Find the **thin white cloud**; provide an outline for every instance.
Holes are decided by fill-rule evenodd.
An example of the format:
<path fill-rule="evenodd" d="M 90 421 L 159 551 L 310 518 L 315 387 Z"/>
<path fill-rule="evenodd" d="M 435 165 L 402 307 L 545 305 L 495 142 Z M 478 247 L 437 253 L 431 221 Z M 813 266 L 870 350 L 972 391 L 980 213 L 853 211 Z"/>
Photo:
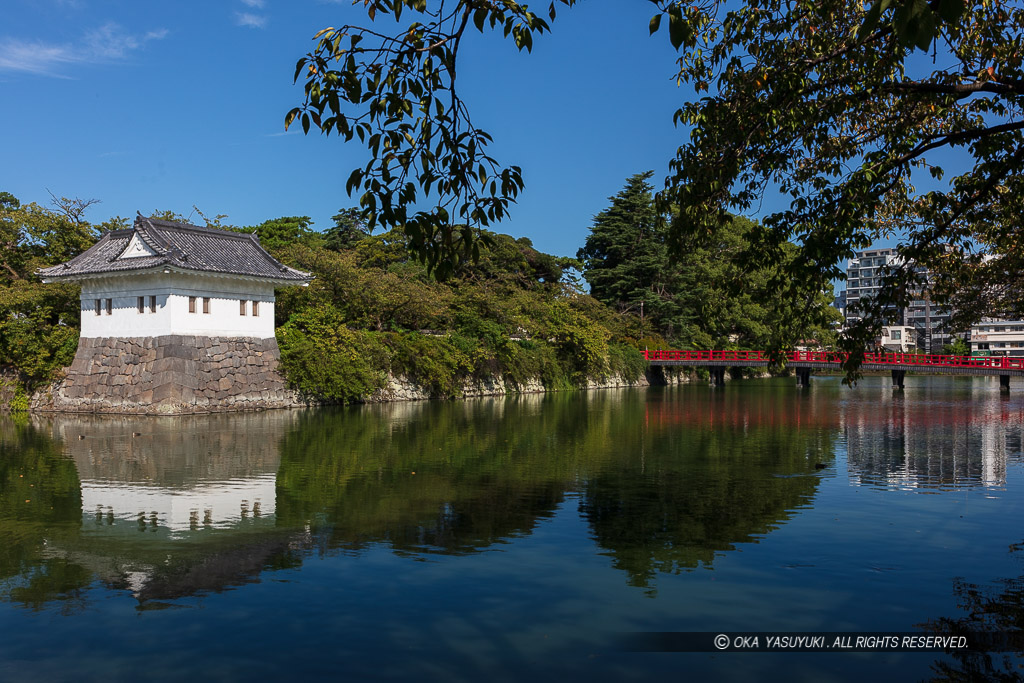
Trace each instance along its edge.
<path fill-rule="evenodd" d="M 0 38 L 0 71 L 11 71 L 50 76 L 62 76 L 56 71 L 61 65 L 90 64 L 119 61 L 148 42 L 164 38 L 168 33 L 166 29 L 152 30 L 141 36 L 135 36 L 126 32 L 116 23 L 110 22 L 87 32 L 78 43 L 57 44 L 34 40 L 24 40 L 13 38 Z"/>
<path fill-rule="evenodd" d="M 138 48 L 141 40 L 133 36 L 124 33 L 116 24 L 108 23 L 87 33 L 84 42 L 84 54 L 92 56 L 98 61 L 122 59 L 127 53 Z"/>
<path fill-rule="evenodd" d="M 236 13 L 237 23 L 242 26 L 261 29 L 265 27 L 267 22 L 267 17 L 262 15 L 258 15 L 246 12 Z"/>
<path fill-rule="evenodd" d="M 0 40 L 0 70 L 11 71 L 19 71 L 36 74 L 48 74 L 56 65 L 71 63 L 77 61 L 74 51 L 68 46 L 49 45 L 36 41 L 23 41 L 11 39 Z"/>
<path fill-rule="evenodd" d="M 251 8 L 258 9 L 264 8 L 266 4 L 265 0 L 242 0 L 243 4 Z"/>

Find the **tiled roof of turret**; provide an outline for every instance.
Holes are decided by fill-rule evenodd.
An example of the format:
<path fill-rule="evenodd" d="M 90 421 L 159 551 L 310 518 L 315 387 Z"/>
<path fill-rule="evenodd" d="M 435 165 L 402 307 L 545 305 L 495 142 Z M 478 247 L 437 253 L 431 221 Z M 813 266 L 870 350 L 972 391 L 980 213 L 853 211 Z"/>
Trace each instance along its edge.
<path fill-rule="evenodd" d="M 262 248 L 255 234 L 242 233 L 144 217 L 139 214 L 132 229 L 110 231 L 86 251 L 65 263 L 38 270 L 39 275 L 46 279 L 136 271 L 169 266 L 179 269 L 213 274 L 218 273 L 300 282 L 311 280 L 311 274 L 283 265 Z M 152 250 L 153 255 L 126 257 L 122 256 L 136 233 L 142 242 Z"/>

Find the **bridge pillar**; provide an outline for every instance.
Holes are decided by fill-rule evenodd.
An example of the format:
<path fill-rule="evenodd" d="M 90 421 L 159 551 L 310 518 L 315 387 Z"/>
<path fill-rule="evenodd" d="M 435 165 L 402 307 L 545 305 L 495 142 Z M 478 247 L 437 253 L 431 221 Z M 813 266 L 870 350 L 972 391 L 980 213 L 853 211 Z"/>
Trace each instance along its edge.
<path fill-rule="evenodd" d="M 811 368 L 797 368 L 795 369 L 797 380 L 797 385 L 800 387 L 809 387 L 810 385 Z"/>
<path fill-rule="evenodd" d="M 891 370 L 892 381 L 892 385 L 894 389 L 904 390 L 904 382 L 906 371 L 904 370 L 897 370 L 893 369 L 895 370 Z"/>
<path fill-rule="evenodd" d="M 719 387 L 724 387 L 725 381 L 725 375 L 726 367 L 722 366 L 711 366 L 709 369 L 714 386 Z"/>
<path fill-rule="evenodd" d="M 1000 389 L 1003 391 L 1009 391 L 1010 387 L 1010 375 L 1000 375 Z"/>

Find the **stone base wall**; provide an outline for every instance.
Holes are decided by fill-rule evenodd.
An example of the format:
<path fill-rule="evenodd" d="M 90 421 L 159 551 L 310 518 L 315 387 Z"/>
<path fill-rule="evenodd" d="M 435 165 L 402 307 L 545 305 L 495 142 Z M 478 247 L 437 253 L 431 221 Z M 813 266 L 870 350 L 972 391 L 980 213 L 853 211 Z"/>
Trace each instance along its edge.
<path fill-rule="evenodd" d="M 170 335 L 150 338 L 82 338 L 74 360 L 63 378 L 33 396 L 31 410 L 43 411 L 137 414 L 182 414 L 265 409 L 306 405 L 297 393 L 289 389 L 279 370 L 279 350 L 275 339 L 233 338 Z"/>

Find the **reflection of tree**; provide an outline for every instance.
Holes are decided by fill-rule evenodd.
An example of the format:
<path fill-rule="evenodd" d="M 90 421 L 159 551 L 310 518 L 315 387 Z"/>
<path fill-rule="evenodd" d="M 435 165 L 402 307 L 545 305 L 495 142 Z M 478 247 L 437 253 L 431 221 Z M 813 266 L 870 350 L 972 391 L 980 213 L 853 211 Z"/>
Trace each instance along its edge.
<path fill-rule="evenodd" d="M 276 503 L 279 524 L 290 526 L 311 523 L 329 546 L 357 547 L 365 543 L 384 542 L 401 551 L 464 553 L 477 551 L 508 537 L 528 533 L 541 518 L 550 516 L 572 484 L 578 457 L 574 452 L 555 452 L 554 444 L 573 443 L 580 401 L 558 397 L 516 403 L 514 417 L 507 415 L 504 400 L 380 407 L 381 418 L 370 419 L 366 409 L 315 413 L 302 420 L 283 442 Z"/>
<path fill-rule="evenodd" d="M 63 457 L 59 445 L 31 426 L 4 419 L 0 425 L 0 597 L 37 609 L 49 600 L 63 600 L 69 608 L 81 601 L 81 591 L 91 580 L 90 572 L 78 565 L 46 554 L 45 540 L 69 538 L 77 534 L 82 518 L 81 497 L 77 472 L 73 462 Z"/>
<path fill-rule="evenodd" d="M 772 391 L 742 397 L 713 397 L 699 407 L 684 401 L 652 406 L 658 419 L 652 421 L 641 445 L 624 452 L 586 484 L 582 508 L 595 533 L 598 543 L 611 552 L 616 567 L 628 573 L 631 585 L 647 587 L 658 572 L 675 572 L 711 564 L 716 554 L 733 549 L 737 543 L 752 542 L 792 516 L 794 510 L 809 503 L 817 487 L 816 463 L 833 458 L 832 430 L 798 429 L 792 414 L 805 406 L 782 403 Z M 686 430 L 672 429 L 674 413 L 685 414 Z"/>
<path fill-rule="evenodd" d="M 943 617 L 923 624 L 926 630 L 945 635 L 966 635 L 969 642 L 976 642 L 986 635 L 1003 650 L 1017 651 L 990 652 L 972 650 L 952 652 L 955 664 L 941 659 L 932 665 L 937 674 L 932 680 L 953 682 L 970 681 L 1024 681 L 1024 677 L 1020 672 L 1024 647 L 1024 576 L 998 580 L 988 585 L 970 583 L 961 578 L 954 581 L 954 591 L 958 599 L 958 607 L 967 614 L 958 618 Z M 1011 546 L 1011 553 L 1024 549 L 1024 543 Z"/>
<path fill-rule="evenodd" d="M 643 394 L 626 392 L 580 396 L 550 396 L 531 402 L 436 403 L 394 409 L 408 413 L 408 419 L 370 420 L 362 410 L 312 414 L 284 440 L 277 496 L 278 523 L 291 526 L 309 523 L 333 546 L 357 547 L 362 543 L 384 542 L 399 550 L 462 553 L 477 551 L 508 537 L 529 532 L 561 503 L 564 492 L 582 491 L 581 507 L 601 546 L 609 550 L 634 585 L 646 586 L 655 574 L 711 563 L 715 554 L 771 531 L 811 498 L 816 488 L 815 463 L 832 457 L 831 428 L 812 415 L 813 404 L 785 405 L 774 392 L 743 394 L 691 403 L 673 399 L 659 402 Z M 809 420 L 811 427 L 797 428 L 794 416 Z"/>

